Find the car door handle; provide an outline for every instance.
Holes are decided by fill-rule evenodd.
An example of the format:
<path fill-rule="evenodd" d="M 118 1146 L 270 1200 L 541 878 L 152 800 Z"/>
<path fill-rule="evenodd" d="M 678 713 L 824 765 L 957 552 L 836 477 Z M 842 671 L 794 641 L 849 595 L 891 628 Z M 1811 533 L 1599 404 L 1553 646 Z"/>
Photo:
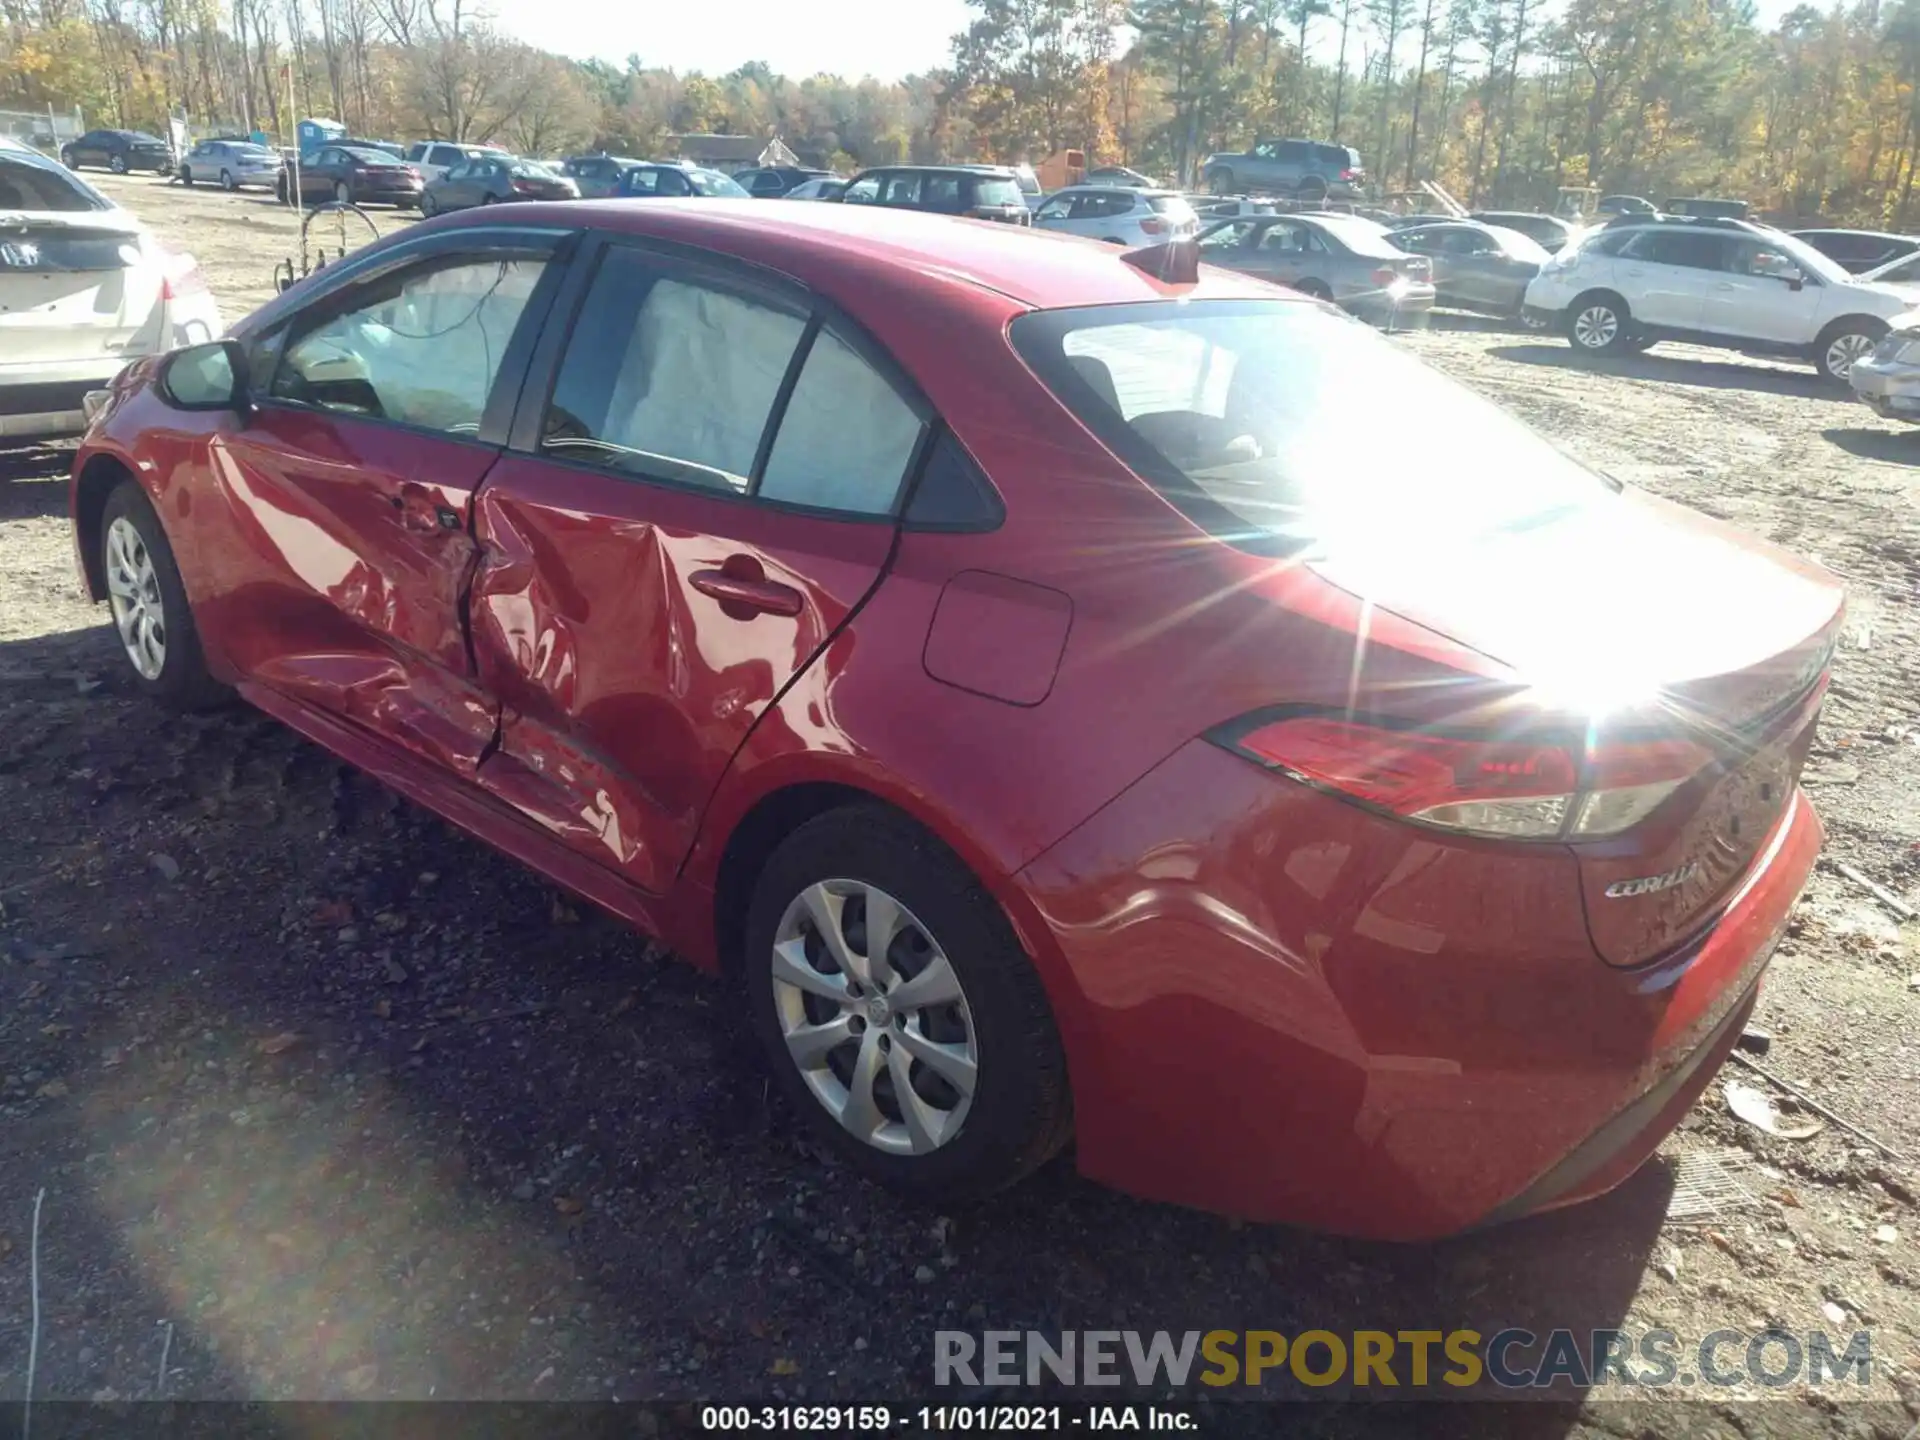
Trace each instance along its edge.
<path fill-rule="evenodd" d="M 735 618 L 750 618 L 754 614 L 770 614 L 789 618 L 798 616 L 803 608 L 803 598 L 798 590 L 781 583 L 745 573 L 744 564 L 732 573 L 725 569 L 696 571 L 688 581 L 695 590 L 721 602 L 723 609 Z M 757 570 L 757 562 L 748 561 Z"/>

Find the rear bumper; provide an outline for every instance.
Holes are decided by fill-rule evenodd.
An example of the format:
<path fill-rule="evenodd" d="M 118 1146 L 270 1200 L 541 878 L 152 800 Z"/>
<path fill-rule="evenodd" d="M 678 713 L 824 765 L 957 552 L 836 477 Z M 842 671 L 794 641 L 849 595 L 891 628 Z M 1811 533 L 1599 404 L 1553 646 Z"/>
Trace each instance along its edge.
<path fill-rule="evenodd" d="M 104 387 L 113 372 L 89 380 L 28 383 L 11 383 L 0 377 L 0 440 L 32 440 L 56 438 L 83 433 L 86 427 L 83 400 L 86 392 Z"/>
<path fill-rule="evenodd" d="M 1920 366 L 1891 359 L 1884 360 L 1868 357 L 1855 362 L 1850 373 L 1850 383 L 1856 396 L 1884 417 L 1920 423 Z"/>
<path fill-rule="evenodd" d="M 1434 839 L 1257 771 L 1203 741 L 1184 747 L 1020 874 L 1052 950 L 1041 958 L 1072 1068 L 1079 1166 L 1089 1177 L 1156 1200 L 1365 1237 L 1408 1241 L 1433 1238 L 1584 1200 L 1621 1182 L 1648 1157 L 1706 1086 L 1732 1043 L 1823 839 L 1807 801 L 1796 795 L 1718 922 L 1684 949 L 1632 970 L 1604 965 L 1588 940 L 1573 858 Z"/>

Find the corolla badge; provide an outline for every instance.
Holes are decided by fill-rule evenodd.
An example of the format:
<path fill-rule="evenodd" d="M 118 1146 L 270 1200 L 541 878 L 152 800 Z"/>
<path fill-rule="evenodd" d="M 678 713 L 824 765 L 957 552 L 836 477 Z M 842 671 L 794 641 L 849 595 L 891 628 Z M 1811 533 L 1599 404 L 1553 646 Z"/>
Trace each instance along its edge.
<path fill-rule="evenodd" d="M 1605 898 L 1623 898 L 1648 895 L 1665 891 L 1682 884 L 1700 869 L 1699 861 L 1691 861 L 1675 869 L 1658 875 L 1624 880 L 1610 885 L 1604 892 Z"/>

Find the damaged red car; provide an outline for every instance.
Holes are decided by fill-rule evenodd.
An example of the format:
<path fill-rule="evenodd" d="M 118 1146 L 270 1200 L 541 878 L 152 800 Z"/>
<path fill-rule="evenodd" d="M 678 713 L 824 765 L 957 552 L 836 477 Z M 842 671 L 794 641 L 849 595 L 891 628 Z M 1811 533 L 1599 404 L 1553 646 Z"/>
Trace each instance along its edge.
<path fill-rule="evenodd" d="M 74 469 L 71 512 L 86 585 L 110 607 L 137 686 L 182 706 L 238 695 L 493 845 L 732 980 L 796 1113 L 869 1177 L 933 1197 L 995 1190 L 1068 1148 L 1082 1173 L 1144 1197 L 1359 1235 L 1417 1240 L 1564 1205 L 1608 1189 L 1640 1165 L 1705 1087 L 1739 1031 L 1822 836 L 1797 780 L 1826 685 L 1843 596 L 1830 575 L 1723 525 L 1610 481 L 1385 338 L 1309 299 L 1191 262 L 917 213 L 706 201 L 502 206 L 410 227 L 300 282 L 218 341 L 133 365 L 104 394 Z"/>

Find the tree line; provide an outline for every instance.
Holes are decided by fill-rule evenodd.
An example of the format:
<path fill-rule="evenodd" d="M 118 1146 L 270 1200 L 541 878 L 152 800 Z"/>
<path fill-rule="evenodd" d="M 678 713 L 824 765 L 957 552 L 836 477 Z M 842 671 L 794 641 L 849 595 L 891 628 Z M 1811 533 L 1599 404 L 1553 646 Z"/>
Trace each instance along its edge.
<path fill-rule="evenodd" d="M 183 113 L 199 133 L 257 128 L 286 139 L 299 116 L 329 114 L 368 138 L 457 138 L 544 156 L 589 147 L 636 155 L 667 154 L 670 135 L 718 132 L 772 136 L 836 169 L 911 160 L 1038 159 L 1069 147 L 1176 181 L 1195 182 L 1206 153 L 1289 134 L 1352 145 L 1384 190 L 1433 179 L 1470 204 L 1551 208 L 1564 186 L 1649 195 L 1727 194 L 1788 214 L 1904 228 L 1912 223 L 1915 158 L 1920 149 L 1920 0 L 1796 7 L 1770 29 L 1757 23 L 1751 0 L 969 0 L 970 20 L 941 67 L 895 82 L 833 76 L 787 77 L 758 62 L 715 77 L 643 62 L 571 61 L 504 34 L 472 0 L 0 0 L 0 110 L 82 109 L 88 122 L 156 129 Z"/>

